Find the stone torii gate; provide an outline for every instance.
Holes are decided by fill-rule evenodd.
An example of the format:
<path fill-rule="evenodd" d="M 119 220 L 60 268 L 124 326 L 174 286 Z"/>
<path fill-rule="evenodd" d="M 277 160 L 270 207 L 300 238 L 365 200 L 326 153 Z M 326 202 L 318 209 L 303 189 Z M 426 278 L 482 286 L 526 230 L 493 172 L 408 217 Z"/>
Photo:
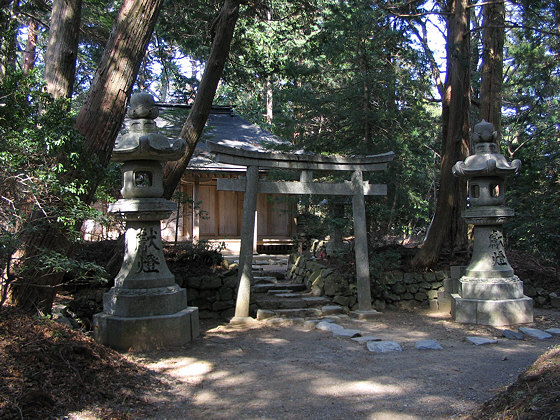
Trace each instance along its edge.
<path fill-rule="evenodd" d="M 249 319 L 249 312 L 255 218 L 258 193 L 304 195 L 337 195 L 352 196 L 355 241 L 354 245 L 356 264 L 358 303 L 358 313 L 364 317 L 372 310 L 365 210 L 364 195 L 387 195 L 387 184 L 371 184 L 367 181 L 363 181 L 363 172 L 385 170 L 394 157 L 394 152 L 362 157 L 349 157 L 252 151 L 220 145 L 216 143 L 208 142 L 208 149 L 215 154 L 217 162 L 238 165 L 247 167 L 246 178 L 233 179 L 219 178 L 216 189 L 226 191 L 244 191 L 244 195 L 239 268 L 239 285 L 237 297 L 235 315 L 231 322 L 242 322 Z M 287 169 L 300 170 L 300 181 L 273 181 L 259 180 L 259 168 Z M 351 181 L 339 183 L 325 183 L 313 182 L 313 171 L 352 171 Z"/>

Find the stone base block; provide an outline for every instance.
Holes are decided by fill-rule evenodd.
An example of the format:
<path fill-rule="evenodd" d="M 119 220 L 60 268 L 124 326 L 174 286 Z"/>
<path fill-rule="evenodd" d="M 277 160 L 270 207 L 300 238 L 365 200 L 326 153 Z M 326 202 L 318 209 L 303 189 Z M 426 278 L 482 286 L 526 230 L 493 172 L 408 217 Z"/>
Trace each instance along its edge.
<path fill-rule="evenodd" d="M 173 285 L 174 286 L 144 289 L 133 289 L 112 287 L 103 297 L 103 312 L 110 315 L 119 317 L 148 317 L 174 314 L 187 307 L 187 302 L 186 289 Z"/>
<path fill-rule="evenodd" d="M 456 280 L 460 279 L 465 273 L 466 269 L 466 266 L 451 266 L 450 269 L 450 275 L 451 279 Z"/>
<path fill-rule="evenodd" d="M 118 350 L 127 350 L 131 349 L 142 350 L 179 346 L 183 345 L 191 341 L 199 335 L 199 326 L 198 307 L 189 307 L 171 315 L 165 315 L 141 317 L 124 317 L 101 313 L 95 314 L 93 318 L 94 324 L 94 337 L 98 342 Z"/>
<path fill-rule="evenodd" d="M 459 282 L 459 288 L 457 293 L 464 299 L 493 300 L 504 300 L 519 299 L 523 298 L 523 282 L 516 277 L 506 280 L 491 281 L 475 280 L 470 280 L 463 277 Z"/>
<path fill-rule="evenodd" d="M 450 314 L 451 310 L 451 294 L 443 291 L 437 291 L 437 299 L 430 300 L 430 310 L 437 312 Z"/>
<path fill-rule="evenodd" d="M 500 326 L 518 324 L 531 323 L 533 320 L 533 301 L 531 298 L 524 296 L 518 299 L 491 300 L 473 299 L 466 299 L 457 294 L 453 294 L 451 313 L 455 321 L 461 323 L 470 323 L 482 325 Z"/>
<path fill-rule="evenodd" d="M 459 280 L 457 279 L 451 278 L 447 278 L 443 280 L 444 289 L 446 293 L 450 294 L 455 293 L 459 292 L 458 291 Z"/>

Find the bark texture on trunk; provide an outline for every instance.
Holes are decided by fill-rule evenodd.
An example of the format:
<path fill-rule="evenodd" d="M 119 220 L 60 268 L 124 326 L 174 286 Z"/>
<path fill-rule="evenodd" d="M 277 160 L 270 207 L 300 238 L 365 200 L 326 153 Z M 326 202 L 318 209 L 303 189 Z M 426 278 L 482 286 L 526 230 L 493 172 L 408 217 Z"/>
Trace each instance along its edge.
<path fill-rule="evenodd" d="M 37 23 L 34 19 L 30 19 L 28 24 L 27 37 L 26 47 L 23 53 L 23 64 L 22 68 L 24 74 L 27 74 L 34 68 L 35 64 L 36 50 L 38 30 L 37 29 Z"/>
<path fill-rule="evenodd" d="M 0 12 L 0 80 L 2 80 L 6 75 L 9 69 L 15 70 L 16 49 L 17 41 L 17 33 L 18 23 L 17 18 L 19 7 L 19 0 L 2 0 L 0 3 L 1 7 Z"/>
<path fill-rule="evenodd" d="M 108 164 L 115 140 L 122 126 L 126 110 L 126 104 L 138 72 L 164 0 L 124 0 L 110 35 L 100 63 L 98 67 L 91 87 L 76 120 L 75 127 L 85 138 L 83 149 L 86 155 L 96 156 L 100 164 L 104 167 Z M 98 183 L 94 183 L 85 198 L 86 202 L 91 202 Z"/>
<path fill-rule="evenodd" d="M 185 153 L 178 161 L 167 163 L 164 169 L 164 197 L 170 200 L 193 154 L 209 115 L 217 87 L 222 75 L 226 60 L 229 54 L 232 39 L 239 12 L 240 0 L 226 0 L 215 23 L 215 33 L 209 58 L 199 87 L 193 105 L 181 132 L 180 137 L 186 140 L 187 145 Z"/>
<path fill-rule="evenodd" d="M 501 133 L 501 117 L 502 95 L 503 73 L 503 51 L 505 35 L 504 23 L 505 17 L 505 4 L 498 2 L 488 2 L 483 7 L 483 27 L 482 42 L 483 46 L 482 59 L 482 71 L 480 95 L 480 118 L 485 120 L 494 124 L 497 132 Z"/>
<path fill-rule="evenodd" d="M 412 263 L 416 267 L 428 267 L 434 265 L 438 260 L 443 248 L 453 251 L 465 249 L 467 245 L 467 227 L 461 216 L 461 212 L 464 208 L 466 203 L 466 183 L 452 175 L 452 166 L 459 160 L 463 160 L 468 156 L 469 148 L 470 75 L 470 46 L 468 0 L 451 0 L 448 5 L 447 32 L 448 55 L 447 60 L 447 72 L 442 110 L 442 159 L 440 171 L 440 185 L 435 215 L 430 227 L 425 241 L 422 247 L 415 256 Z"/>
<path fill-rule="evenodd" d="M 48 92 L 55 98 L 71 98 L 74 84 L 79 35 L 81 16 L 82 0 L 54 0 L 50 20 L 49 36 L 47 48 L 45 56 L 45 79 Z"/>

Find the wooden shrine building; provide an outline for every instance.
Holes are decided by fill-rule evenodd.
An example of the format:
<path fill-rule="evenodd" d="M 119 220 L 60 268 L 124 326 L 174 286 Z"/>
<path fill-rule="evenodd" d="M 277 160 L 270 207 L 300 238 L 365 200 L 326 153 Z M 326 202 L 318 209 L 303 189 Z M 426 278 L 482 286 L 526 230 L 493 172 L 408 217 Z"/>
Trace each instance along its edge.
<path fill-rule="evenodd" d="M 163 225 L 162 235 L 166 241 L 194 241 L 203 240 L 224 242 L 229 250 L 237 253 L 240 243 L 244 193 L 239 191 L 217 191 L 218 179 L 237 178 L 245 173 L 247 167 L 232 164 L 218 163 L 208 149 L 207 142 L 243 150 L 260 152 L 272 149 L 285 142 L 271 133 L 245 120 L 234 113 L 232 107 L 213 107 L 202 136 L 187 169 L 183 175 L 177 200 L 181 202 L 179 214 L 173 214 Z M 279 194 L 259 194 L 257 206 L 257 233 L 255 247 L 260 252 L 269 252 L 275 250 L 290 249 L 295 233 L 295 201 Z M 177 138 L 188 115 L 189 106 L 176 104 L 159 104 L 160 115 L 156 120 L 160 132 L 168 137 Z"/>

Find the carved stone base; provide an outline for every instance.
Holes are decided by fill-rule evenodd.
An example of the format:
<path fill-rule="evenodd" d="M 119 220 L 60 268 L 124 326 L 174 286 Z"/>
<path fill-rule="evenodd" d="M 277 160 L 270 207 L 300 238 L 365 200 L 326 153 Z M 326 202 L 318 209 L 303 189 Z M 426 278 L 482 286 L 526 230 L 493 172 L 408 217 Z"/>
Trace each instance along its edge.
<path fill-rule="evenodd" d="M 183 345 L 191 341 L 199 335 L 199 326 L 198 307 L 189 307 L 171 315 L 136 317 L 126 317 L 110 315 L 105 313 L 94 314 L 94 334 L 96 341 L 119 350 L 145 350 L 170 347 Z"/>
<path fill-rule="evenodd" d="M 452 294 L 452 303 L 451 314 L 455 321 L 461 323 L 470 323 L 484 325 L 499 326 L 529 323 L 533 322 L 533 300 L 526 296 L 516 299 L 486 300 L 484 299 L 471 299 L 463 298 L 458 294 Z"/>
<path fill-rule="evenodd" d="M 176 285 L 171 286 L 145 289 L 133 289 L 113 287 L 103 296 L 103 312 L 109 315 L 127 317 L 142 317 L 174 314 L 186 308 L 187 304 L 186 290 Z"/>

